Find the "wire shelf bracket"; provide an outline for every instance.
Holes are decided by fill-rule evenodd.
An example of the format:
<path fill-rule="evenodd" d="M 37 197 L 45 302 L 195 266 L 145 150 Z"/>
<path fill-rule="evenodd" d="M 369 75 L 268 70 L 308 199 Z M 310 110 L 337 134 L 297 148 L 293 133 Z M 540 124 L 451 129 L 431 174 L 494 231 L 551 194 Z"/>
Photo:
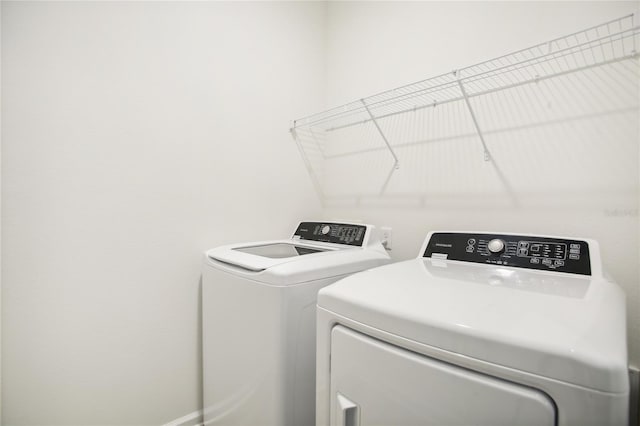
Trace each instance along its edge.
<path fill-rule="evenodd" d="M 399 163 L 398 158 L 396 154 L 390 144 L 387 138 L 378 123 L 375 116 L 371 112 L 367 105 L 365 99 L 360 99 L 363 105 L 380 135 L 393 158 L 394 162 L 393 169 L 399 169 Z"/>
<path fill-rule="evenodd" d="M 481 129 L 476 118 L 476 116 L 469 100 L 469 98 L 462 82 L 459 71 L 456 70 L 452 73 L 458 77 L 457 81 L 461 92 L 475 128 L 482 144 L 484 152 L 484 161 L 491 161 L 491 155 L 489 151 Z"/>
<path fill-rule="evenodd" d="M 307 155 L 302 145 L 299 141 L 294 121 L 294 126 L 290 128 L 290 132 L 292 136 L 297 143 L 298 148 L 303 158 L 304 163 L 307 170 L 312 180 L 312 183 L 321 200 L 325 198 L 322 186 L 319 181 L 316 173 L 315 173 Z"/>
<path fill-rule="evenodd" d="M 371 112 L 366 103 L 365 99 L 360 99 L 363 105 L 370 117 L 373 123 L 384 142 L 386 146 L 393 158 L 394 162 L 382 186 L 380 191 L 380 195 L 384 194 L 393 174 L 395 170 L 399 169 L 399 161 L 397 156 L 390 144 L 387 138 L 379 125 L 375 117 Z"/>

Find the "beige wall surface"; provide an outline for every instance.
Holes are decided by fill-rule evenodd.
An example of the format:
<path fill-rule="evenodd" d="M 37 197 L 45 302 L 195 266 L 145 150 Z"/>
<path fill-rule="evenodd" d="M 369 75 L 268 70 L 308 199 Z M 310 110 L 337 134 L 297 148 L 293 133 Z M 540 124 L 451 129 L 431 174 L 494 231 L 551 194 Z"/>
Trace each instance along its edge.
<path fill-rule="evenodd" d="M 4 425 L 159 425 L 200 409 L 199 278 L 203 250 L 225 243 L 283 237 L 292 233 L 298 220 L 319 214 L 319 205 L 288 129 L 296 113 L 322 108 L 324 79 L 324 5 L 315 3 L 143 2 L 2 2 L 2 262 L 2 388 Z"/>

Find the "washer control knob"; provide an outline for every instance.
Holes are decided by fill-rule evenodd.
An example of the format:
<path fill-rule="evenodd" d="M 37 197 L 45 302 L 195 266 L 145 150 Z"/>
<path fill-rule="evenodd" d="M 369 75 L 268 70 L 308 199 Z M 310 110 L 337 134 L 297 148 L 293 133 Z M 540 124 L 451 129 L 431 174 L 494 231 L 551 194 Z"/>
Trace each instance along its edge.
<path fill-rule="evenodd" d="M 322 227 L 321 232 L 324 236 L 325 235 L 329 233 L 331 228 L 330 227 L 329 225 L 326 225 Z"/>
<path fill-rule="evenodd" d="M 505 249 L 505 243 L 503 240 L 497 239 L 491 239 L 488 244 L 487 247 L 490 253 L 494 254 L 498 254 L 504 251 Z"/>

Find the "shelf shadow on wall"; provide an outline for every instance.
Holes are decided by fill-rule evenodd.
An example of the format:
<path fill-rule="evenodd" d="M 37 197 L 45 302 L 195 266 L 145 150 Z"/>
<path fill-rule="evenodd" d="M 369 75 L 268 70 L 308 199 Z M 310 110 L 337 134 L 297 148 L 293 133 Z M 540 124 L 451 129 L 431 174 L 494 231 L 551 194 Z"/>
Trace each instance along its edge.
<path fill-rule="evenodd" d="M 453 206 L 458 204 L 518 206 L 544 194 L 550 198 L 572 197 L 576 194 L 602 194 L 627 187 L 637 191 L 638 177 L 639 102 L 638 97 L 640 76 L 638 60 L 632 59 L 491 93 L 468 100 L 476 114 L 474 123 L 464 102 L 451 102 L 377 120 L 399 160 L 399 169 L 395 170 L 387 149 L 370 123 L 315 134 L 313 140 L 318 156 L 308 156 L 310 171 L 315 177 L 324 206 L 340 205 L 397 204 L 400 199 L 404 205 L 428 205 L 431 199 Z M 309 141 L 302 132 L 298 138 L 304 152 Z M 485 145 L 480 142 L 475 124 L 482 129 Z M 490 151 L 489 161 L 485 161 L 485 147 Z"/>

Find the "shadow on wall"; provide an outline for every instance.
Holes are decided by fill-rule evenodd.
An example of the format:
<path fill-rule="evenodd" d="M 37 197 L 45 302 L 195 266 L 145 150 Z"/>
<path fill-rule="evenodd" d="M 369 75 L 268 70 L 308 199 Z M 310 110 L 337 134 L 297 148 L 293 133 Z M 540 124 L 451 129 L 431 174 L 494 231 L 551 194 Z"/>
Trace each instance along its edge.
<path fill-rule="evenodd" d="M 447 75 L 441 76 L 368 98 L 316 116 L 296 127 L 294 132 L 317 189 L 326 207 L 438 207 L 448 209 L 472 205 L 476 208 L 551 206 L 595 207 L 602 204 L 611 205 L 611 199 L 626 200 L 637 208 L 640 69 L 638 55 L 630 40 L 620 39 L 620 51 L 599 40 L 597 44 L 586 42 L 570 48 L 557 47 L 557 55 L 543 54 L 536 56 L 539 47 L 516 53 Z"/>

